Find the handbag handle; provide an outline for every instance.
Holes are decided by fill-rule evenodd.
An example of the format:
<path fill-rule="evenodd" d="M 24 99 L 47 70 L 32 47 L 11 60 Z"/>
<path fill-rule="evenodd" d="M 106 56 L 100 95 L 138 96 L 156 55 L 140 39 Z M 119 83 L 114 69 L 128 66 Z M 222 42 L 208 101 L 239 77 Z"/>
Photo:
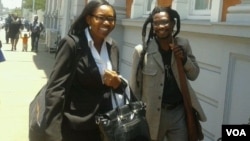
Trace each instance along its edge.
<path fill-rule="evenodd" d="M 116 98 L 115 94 L 111 88 L 111 94 L 114 99 L 116 106 L 116 108 L 115 108 L 118 114 L 117 113 L 118 116 L 117 117 L 121 120 L 125 119 L 124 118 L 124 115 L 123 117 L 122 112 L 118 104 L 117 98 Z M 123 93 L 124 105 L 127 99 L 128 100 L 128 104 L 127 104 L 129 108 L 132 113 L 136 113 L 137 111 L 132 110 L 133 108 L 132 109 L 132 104 L 129 97 L 128 96 L 125 90 L 125 88 L 123 88 Z M 144 108 L 145 108 L 145 106 L 142 102 L 141 104 L 141 107 Z"/>
<path fill-rule="evenodd" d="M 130 100 L 127 95 L 125 91 L 125 88 L 123 88 L 123 95 L 122 93 L 123 97 L 123 100 L 125 101 L 123 101 L 125 105 L 126 101 L 127 100 L 128 100 L 128 104 L 130 104 Z M 113 93 L 113 89 L 111 89 L 111 92 L 110 92 L 112 96 L 114 99 L 116 106 L 117 107 L 119 107 L 117 99 L 114 92 Z"/>

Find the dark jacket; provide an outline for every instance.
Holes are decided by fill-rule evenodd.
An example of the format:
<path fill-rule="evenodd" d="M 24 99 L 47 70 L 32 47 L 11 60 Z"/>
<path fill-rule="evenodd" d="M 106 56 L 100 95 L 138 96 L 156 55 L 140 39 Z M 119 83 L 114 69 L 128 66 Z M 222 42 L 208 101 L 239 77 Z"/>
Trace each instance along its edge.
<path fill-rule="evenodd" d="M 30 22 L 29 29 L 28 31 L 31 31 L 31 35 L 35 36 L 36 35 L 40 35 L 40 33 L 44 30 L 44 26 L 41 22 L 35 21 L 34 20 L 31 24 Z"/>
<path fill-rule="evenodd" d="M 12 21 L 9 26 L 9 37 L 12 39 L 18 39 L 19 37 L 20 31 L 22 27 L 21 21 L 19 20 L 17 21 Z"/>
<path fill-rule="evenodd" d="M 98 69 L 91 52 L 88 46 L 85 34 L 84 37 L 80 37 L 79 44 L 80 50 L 75 48 L 74 44 L 72 44 L 72 40 L 62 39 L 58 47 L 58 51 L 56 55 L 56 61 L 51 75 L 47 84 L 46 101 L 46 106 L 45 117 L 47 126 L 46 129 L 46 133 L 50 139 L 54 141 L 61 140 L 61 123 L 66 119 L 69 123 L 73 129 L 87 130 L 97 128 L 94 119 L 95 113 L 103 112 L 110 109 L 103 109 L 100 112 L 100 107 L 105 107 L 99 104 L 102 102 L 104 93 L 110 89 L 103 85 L 101 76 Z M 118 55 L 118 49 L 114 43 L 110 44 L 107 44 L 109 55 L 112 65 L 113 70 L 118 72 L 118 66 L 119 62 Z M 76 54 L 80 54 L 80 58 L 77 64 L 77 68 L 71 84 L 69 84 L 70 80 L 71 73 L 75 66 Z M 65 103 L 65 107 L 63 113 L 63 115 L 57 112 L 62 109 Z M 66 96 L 66 103 L 64 100 Z"/>

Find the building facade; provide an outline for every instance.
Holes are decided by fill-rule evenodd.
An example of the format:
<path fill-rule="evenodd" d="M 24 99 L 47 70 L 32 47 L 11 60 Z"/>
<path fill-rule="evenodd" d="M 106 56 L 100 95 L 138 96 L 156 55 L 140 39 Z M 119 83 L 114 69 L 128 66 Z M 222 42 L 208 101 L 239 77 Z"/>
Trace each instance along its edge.
<path fill-rule="evenodd" d="M 107 0 L 116 8 L 118 20 L 116 27 L 111 35 L 119 44 L 121 56 L 121 74 L 129 80 L 132 58 L 132 54 L 135 46 L 141 43 L 141 30 L 146 17 L 155 5 L 171 6 L 178 11 L 181 17 L 181 31 L 179 37 L 189 38 L 193 53 L 196 57 L 201 69 L 199 77 L 196 81 L 191 82 L 204 109 L 208 119 L 206 123 L 202 123 L 203 129 L 205 136 L 205 141 L 216 141 L 221 135 L 221 124 L 244 124 L 249 122 L 250 114 L 250 89 L 249 85 L 250 81 L 250 49 L 250 0 Z M 74 19 L 78 16 L 86 4 L 89 0 L 47 0 L 44 21 L 49 39 L 47 40 L 57 39 L 58 35 L 62 37 L 66 35 L 70 25 Z M 52 41 L 47 41 L 49 47 Z"/>

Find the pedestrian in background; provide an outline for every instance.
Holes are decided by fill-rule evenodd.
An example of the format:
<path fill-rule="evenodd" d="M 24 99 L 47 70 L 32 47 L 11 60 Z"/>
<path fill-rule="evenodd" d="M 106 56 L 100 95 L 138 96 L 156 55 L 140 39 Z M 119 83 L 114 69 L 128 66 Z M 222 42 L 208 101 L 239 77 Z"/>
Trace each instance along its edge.
<path fill-rule="evenodd" d="M 21 34 L 22 26 L 21 19 L 19 18 L 18 17 L 16 14 L 13 14 L 12 21 L 10 24 L 9 29 L 9 36 L 11 40 L 11 51 L 16 51 L 16 47 L 19 40 L 20 32 Z"/>
<path fill-rule="evenodd" d="M 183 101 L 183 97 L 180 88 L 180 83 L 176 57 L 181 60 L 185 73 L 189 93 L 192 100 L 192 106 L 195 111 L 199 120 L 206 121 L 206 117 L 191 85 L 189 84 L 188 79 L 193 81 L 198 77 L 199 71 L 199 67 L 193 54 L 188 40 L 180 37 L 176 37 L 180 30 L 180 18 L 178 12 L 168 7 L 155 7 L 152 12 L 146 20 L 143 26 L 142 33 L 143 45 L 136 46 L 134 50 L 131 77 L 130 82 L 132 91 L 136 96 L 139 99 L 145 102 L 147 106 L 146 111 L 146 118 L 149 125 L 152 141 L 163 141 L 166 136 L 167 141 L 188 141 L 186 115 Z M 145 41 L 146 31 L 148 23 L 150 24 L 150 28 L 147 41 Z M 174 27 L 176 27 L 176 31 L 174 33 Z"/>
<path fill-rule="evenodd" d="M 0 62 L 6 61 L 5 60 L 5 58 L 1 49 L 2 47 L 2 41 L 0 39 Z"/>
<path fill-rule="evenodd" d="M 9 42 L 9 27 L 12 21 L 12 15 L 10 14 L 7 15 L 9 16 L 5 19 L 5 23 L 3 27 L 5 28 L 5 36 L 6 44 L 10 43 Z"/>
<path fill-rule="evenodd" d="M 118 73 L 119 71 L 119 55 L 118 48 L 113 39 L 107 36 L 115 28 L 116 22 L 116 13 L 114 7 L 104 0 L 92 0 L 87 4 L 78 18 L 73 23 L 69 31 L 70 36 L 76 36 L 79 40 L 78 44 L 79 46 L 78 50 L 73 48 L 77 48 L 70 37 L 67 41 L 64 37 L 59 43 L 55 61 L 55 65 L 47 83 L 46 100 L 46 110 L 44 115 L 46 124 L 46 138 L 42 141 L 101 141 L 101 135 L 98 127 L 95 121 L 95 115 L 98 113 L 105 113 L 113 109 L 110 91 L 112 88 L 115 93 L 121 93 L 127 85 Z M 58 111 L 64 106 L 63 117 L 61 118 L 57 115 Z M 77 67 L 74 77 L 70 79 L 71 74 L 73 67 Z M 66 96 L 66 91 L 71 101 L 66 100 L 65 107 L 63 100 Z M 76 53 L 80 57 L 79 62 L 75 62 Z M 67 83 L 72 81 L 72 84 Z M 58 113 L 61 114 L 62 110 Z"/>
<path fill-rule="evenodd" d="M 30 22 L 29 30 L 31 33 L 31 51 L 38 52 L 38 45 L 40 37 L 40 33 L 44 30 L 44 25 L 39 21 L 38 20 L 38 15 L 36 15 L 34 16 L 34 20 L 31 24 Z"/>
<path fill-rule="evenodd" d="M 28 40 L 30 36 L 31 35 L 29 35 L 26 33 L 24 33 L 23 37 L 21 34 L 23 49 L 22 47 L 22 51 L 23 51 L 27 52 L 28 46 Z"/>

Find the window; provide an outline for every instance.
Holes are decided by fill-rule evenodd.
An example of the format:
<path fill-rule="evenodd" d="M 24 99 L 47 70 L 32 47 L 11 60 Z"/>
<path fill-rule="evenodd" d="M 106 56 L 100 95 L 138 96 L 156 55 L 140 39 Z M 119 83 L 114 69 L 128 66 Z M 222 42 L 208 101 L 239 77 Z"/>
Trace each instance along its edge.
<path fill-rule="evenodd" d="M 156 4 L 156 0 L 146 0 L 146 2 L 144 2 L 144 10 L 146 15 L 147 15 L 152 11 Z"/>
<path fill-rule="evenodd" d="M 212 1 L 213 0 L 191 0 L 190 9 L 190 15 L 189 13 L 190 18 L 194 18 L 196 17 L 200 19 L 209 19 L 211 11 Z"/>
<path fill-rule="evenodd" d="M 133 0 L 133 2 L 131 8 L 131 18 L 146 17 L 148 17 L 148 15 L 153 9 L 157 4 L 157 0 Z"/>

